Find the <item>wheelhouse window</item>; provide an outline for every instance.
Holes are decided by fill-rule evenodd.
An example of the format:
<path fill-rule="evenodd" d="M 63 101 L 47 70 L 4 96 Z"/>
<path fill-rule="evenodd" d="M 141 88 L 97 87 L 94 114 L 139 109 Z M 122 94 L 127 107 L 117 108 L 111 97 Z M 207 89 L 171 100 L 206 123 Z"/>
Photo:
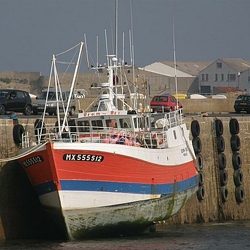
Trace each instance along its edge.
<path fill-rule="evenodd" d="M 91 124 L 93 130 L 98 130 L 103 129 L 103 125 L 102 120 L 93 120 L 92 119 Z"/>
<path fill-rule="evenodd" d="M 121 128 L 131 128 L 131 122 L 129 118 L 121 118 L 123 119 L 119 119 L 119 123 Z"/>
<path fill-rule="evenodd" d="M 90 132 L 90 126 L 89 121 L 78 121 L 77 124 L 78 124 L 78 128 L 79 132 Z"/>

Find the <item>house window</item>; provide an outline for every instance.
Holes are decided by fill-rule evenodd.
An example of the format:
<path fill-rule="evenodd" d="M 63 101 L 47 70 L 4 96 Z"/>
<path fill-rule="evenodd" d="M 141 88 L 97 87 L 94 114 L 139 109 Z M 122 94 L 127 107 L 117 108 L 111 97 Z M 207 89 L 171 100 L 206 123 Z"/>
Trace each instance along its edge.
<path fill-rule="evenodd" d="M 227 80 L 225 81 L 229 82 L 229 74 L 227 74 Z"/>
<path fill-rule="evenodd" d="M 222 63 L 221 62 L 217 62 L 217 68 L 222 68 Z"/>
<path fill-rule="evenodd" d="M 230 76 L 229 80 L 230 78 L 230 82 L 235 81 L 236 81 L 236 74 L 230 74 L 229 78 Z"/>
<path fill-rule="evenodd" d="M 205 81 L 204 74 L 202 74 L 202 81 Z"/>
<path fill-rule="evenodd" d="M 223 83 L 224 79 L 224 74 L 221 74 L 221 80 Z"/>
<path fill-rule="evenodd" d="M 215 82 L 219 81 L 218 80 L 218 74 L 215 74 Z"/>
<path fill-rule="evenodd" d="M 205 81 L 208 81 L 208 74 L 206 74 L 205 77 Z"/>
<path fill-rule="evenodd" d="M 248 76 L 248 82 L 250 82 L 250 76 Z"/>

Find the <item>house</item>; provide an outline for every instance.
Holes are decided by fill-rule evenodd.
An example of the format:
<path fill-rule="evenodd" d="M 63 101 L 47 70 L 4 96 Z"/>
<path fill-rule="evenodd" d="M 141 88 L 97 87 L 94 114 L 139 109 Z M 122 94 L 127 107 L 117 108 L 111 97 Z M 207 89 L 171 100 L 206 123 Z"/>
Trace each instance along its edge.
<path fill-rule="evenodd" d="M 250 93 L 250 62 L 246 60 L 239 58 L 220 58 L 215 61 L 199 72 L 198 76 L 199 88 L 199 93 L 205 95 L 209 94 L 210 95 L 216 93 L 216 88 L 221 87 L 233 88 Z"/>
<path fill-rule="evenodd" d="M 154 96 L 155 94 L 164 93 L 169 92 L 167 93 L 175 94 L 177 90 L 179 94 L 180 93 L 197 93 L 199 89 L 198 76 L 199 72 L 212 63 L 210 62 L 177 62 L 175 68 L 174 61 L 164 61 L 160 62 L 156 62 L 139 69 L 140 71 L 140 77 L 143 77 L 147 81 L 149 90 L 149 95 Z M 178 83 L 176 91 L 176 79 L 178 79 L 177 83 Z"/>

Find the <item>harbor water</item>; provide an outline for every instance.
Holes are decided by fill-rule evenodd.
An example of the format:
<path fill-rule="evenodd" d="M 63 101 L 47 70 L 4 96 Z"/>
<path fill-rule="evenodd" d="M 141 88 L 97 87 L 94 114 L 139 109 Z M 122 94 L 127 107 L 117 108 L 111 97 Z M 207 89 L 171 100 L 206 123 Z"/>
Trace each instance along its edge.
<path fill-rule="evenodd" d="M 213 249 L 225 249 L 229 250 L 242 249 L 240 250 L 250 249 L 250 221 L 234 221 L 219 223 L 212 222 L 208 223 L 200 224 L 170 225 L 159 225 L 156 232 L 135 236 L 125 237 L 121 236 L 116 238 L 94 239 L 78 241 L 63 241 L 31 240 L 0 240 L 0 249 L 19 249 L 43 249 L 41 250 L 50 249 L 58 250 L 63 249 L 69 250 L 86 249 L 93 249 L 97 250 L 101 249 L 118 250 L 131 250 L 135 249 L 142 250 L 153 250 L 162 249 L 181 250 L 200 249 L 204 250 Z"/>

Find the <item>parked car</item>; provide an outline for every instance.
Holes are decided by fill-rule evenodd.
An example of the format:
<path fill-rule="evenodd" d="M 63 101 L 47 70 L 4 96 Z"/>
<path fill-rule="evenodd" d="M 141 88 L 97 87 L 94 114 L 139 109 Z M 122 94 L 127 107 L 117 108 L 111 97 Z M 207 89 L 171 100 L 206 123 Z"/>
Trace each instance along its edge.
<path fill-rule="evenodd" d="M 160 95 L 157 95 L 153 97 L 150 103 L 150 107 L 153 113 L 154 112 L 169 112 L 178 109 L 182 108 L 182 104 L 179 102 L 177 102 L 177 99 L 173 96 L 169 94 L 164 94 Z"/>
<path fill-rule="evenodd" d="M 43 90 L 33 103 L 33 114 L 36 115 L 40 113 L 44 112 L 47 94 L 48 93 L 48 99 L 46 108 L 46 112 L 50 115 L 52 115 L 57 113 L 57 101 L 56 92 L 55 88 L 50 88 L 49 93 L 47 89 Z M 58 94 L 59 106 L 59 111 L 63 111 L 63 107 L 66 108 L 70 93 L 70 89 L 61 89 L 61 94 L 58 90 L 57 96 Z M 74 95 L 72 95 L 72 97 L 70 101 L 69 113 L 70 115 L 74 115 L 76 107 L 76 100 Z M 60 94 L 62 97 L 63 98 L 60 98 Z"/>
<path fill-rule="evenodd" d="M 250 113 L 250 95 L 239 95 L 236 99 L 234 104 L 234 108 L 236 113 L 239 113 L 244 111 L 245 112 Z"/>
<path fill-rule="evenodd" d="M 9 111 L 16 112 L 20 112 L 24 114 L 25 115 L 30 115 L 32 112 L 32 102 L 30 96 L 28 92 L 22 90 L 10 89 L 0 89 L 0 115 L 4 115 Z"/>

